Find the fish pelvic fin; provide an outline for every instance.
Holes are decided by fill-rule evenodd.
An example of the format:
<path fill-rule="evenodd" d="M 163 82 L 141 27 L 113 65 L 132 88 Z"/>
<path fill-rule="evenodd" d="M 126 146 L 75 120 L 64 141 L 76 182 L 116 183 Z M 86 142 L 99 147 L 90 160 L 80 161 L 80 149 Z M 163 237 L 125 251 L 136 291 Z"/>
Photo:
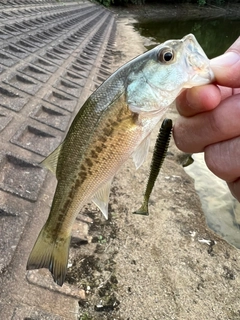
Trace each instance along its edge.
<path fill-rule="evenodd" d="M 55 282 L 60 286 L 62 286 L 65 279 L 67 269 L 69 250 L 71 236 L 64 238 L 60 238 L 54 241 L 47 232 L 44 227 L 43 227 L 30 254 L 27 264 L 27 270 L 37 269 L 44 268 L 48 268 L 52 275 Z"/>

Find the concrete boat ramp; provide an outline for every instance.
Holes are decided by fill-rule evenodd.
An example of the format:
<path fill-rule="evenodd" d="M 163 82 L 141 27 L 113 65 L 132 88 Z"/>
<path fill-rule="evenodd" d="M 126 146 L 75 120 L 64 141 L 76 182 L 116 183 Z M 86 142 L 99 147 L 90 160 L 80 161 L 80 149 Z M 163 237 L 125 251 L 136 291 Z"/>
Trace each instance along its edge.
<path fill-rule="evenodd" d="M 60 2 L 47 0 L 30 0 L 22 1 L 0 1 L 0 319 L 25 320 L 47 319 L 56 320 L 77 318 L 79 298 L 84 298 L 84 291 L 65 285 L 61 288 L 54 284 L 48 274 L 46 282 L 39 280 L 35 273 L 26 272 L 26 261 L 36 237 L 48 214 L 55 186 L 55 179 L 37 164 L 57 147 L 62 140 L 73 118 L 85 100 L 110 74 L 111 54 L 113 47 L 116 27 L 114 15 L 103 7 L 84 1 L 73 2 L 69 1 Z M 79 230 L 75 238 L 86 240 L 89 224 L 82 222 L 83 230 Z"/>

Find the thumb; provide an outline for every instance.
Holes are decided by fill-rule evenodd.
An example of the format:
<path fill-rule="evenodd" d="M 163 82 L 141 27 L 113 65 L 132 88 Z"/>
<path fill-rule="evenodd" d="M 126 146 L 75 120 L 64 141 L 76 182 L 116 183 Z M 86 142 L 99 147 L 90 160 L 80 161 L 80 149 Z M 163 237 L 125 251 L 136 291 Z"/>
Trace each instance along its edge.
<path fill-rule="evenodd" d="M 222 86 L 223 86 L 235 88 L 239 88 L 240 86 L 240 36 L 234 43 L 227 51 L 226 53 L 220 56 L 215 58 L 210 61 L 210 64 L 215 75 L 216 83 Z"/>

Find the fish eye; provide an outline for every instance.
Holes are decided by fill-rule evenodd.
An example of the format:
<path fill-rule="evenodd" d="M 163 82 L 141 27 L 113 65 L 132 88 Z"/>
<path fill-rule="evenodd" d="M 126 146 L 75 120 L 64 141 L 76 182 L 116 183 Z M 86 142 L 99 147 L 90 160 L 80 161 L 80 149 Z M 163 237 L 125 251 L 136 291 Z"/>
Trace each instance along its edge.
<path fill-rule="evenodd" d="M 158 56 L 158 60 L 162 63 L 169 63 L 173 61 L 174 59 L 174 53 L 172 49 L 165 47 L 167 48 L 163 48 L 159 51 Z"/>

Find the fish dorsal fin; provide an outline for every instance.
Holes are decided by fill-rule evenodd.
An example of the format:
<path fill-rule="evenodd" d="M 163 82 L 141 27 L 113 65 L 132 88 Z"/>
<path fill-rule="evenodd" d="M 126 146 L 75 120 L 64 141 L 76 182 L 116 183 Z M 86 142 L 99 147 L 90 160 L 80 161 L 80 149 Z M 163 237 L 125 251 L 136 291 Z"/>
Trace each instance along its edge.
<path fill-rule="evenodd" d="M 137 148 L 132 154 L 133 160 L 135 164 L 136 169 L 138 169 L 143 163 L 146 159 L 148 153 L 150 142 L 150 135 L 148 135 L 140 144 Z"/>
<path fill-rule="evenodd" d="M 62 144 L 60 144 L 48 157 L 43 160 L 40 164 L 51 171 L 53 173 L 56 175 L 56 171 L 57 167 L 58 159 L 62 146 Z"/>
<path fill-rule="evenodd" d="M 92 199 L 92 200 L 101 211 L 106 219 L 108 219 L 108 209 L 109 195 L 111 186 L 112 178 L 109 181 L 98 190 Z"/>

